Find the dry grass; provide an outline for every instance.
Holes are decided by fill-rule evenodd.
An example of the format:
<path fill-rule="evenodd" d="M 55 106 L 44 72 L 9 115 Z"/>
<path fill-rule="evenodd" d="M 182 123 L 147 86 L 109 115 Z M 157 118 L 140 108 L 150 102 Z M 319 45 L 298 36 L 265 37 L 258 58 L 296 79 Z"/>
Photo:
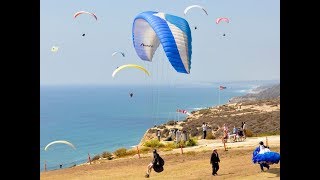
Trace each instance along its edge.
<path fill-rule="evenodd" d="M 152 160 L 152 154 L 148 157 L 143 157 L 139 159 L 121 159 L 109 161 L 102 161 L 98 164 L 79 166 L 66 169 L 57 170 L 46 172 L 42 172 L 40 176 L 42 180 L 59 179 L 82 180 L 118 179 L 145 179 L 144 177 L 148 163 Z M 157 173 L 153 171 L 151 173 L 150 179 L 204 179 L 212 179 L 210 162 L 211 151 L 205 150 L 195 152 L 193 151 L 182 154 L 178 154 L 180 153 L 163 155 L 160 151 L 160 155 L 164 158 L 165 162 L 164 171 L 161 173 Z M 220 159 L 221 159 L 220 168 L 218 172 L 219 175 L 213 178 L 217 179 L 280 179 L 280 163 L 271 166 L 270 170 L 261 173 L 258 165 L 251 162 L 253 147 L 246 147 L 244 148 L 233 148 L 226 151 L 219 149 Z M 279 152 L 280 150 L 279 146 L 275 147 L 271 150 Z"/>

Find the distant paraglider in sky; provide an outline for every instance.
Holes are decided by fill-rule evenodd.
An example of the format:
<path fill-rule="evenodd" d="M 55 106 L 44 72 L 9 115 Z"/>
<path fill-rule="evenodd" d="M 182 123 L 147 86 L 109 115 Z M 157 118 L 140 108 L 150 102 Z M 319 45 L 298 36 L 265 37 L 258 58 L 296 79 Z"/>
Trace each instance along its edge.
<path fill-rule="evenodd" d="M 218 24 L 222 21 L 228 23 L 229 23 L 229 19 L 224 17 L 221 17 L 216 19 L 216 24 Z"/>
<path fill-rule="evenodd" d="M 137 54 L 140 58 L 142 60 L 151 62 L 154 54 L 161 42 L 161 44 L 166 55 L 173 68 L 180 73 L 184 73 L 189 74 L 191 67 L 191 59 L 192 49 L 191 42 L 192 40 L 190 27 L 187 21 L 180 17 L 168 14 L 161 12 L 147 11 L 141 13 L 136 16 L 134 20 L 132 29 L 133 45 Z"/>
<path fill-rule="evenodd" d="M 95 18 L 97 21 L 97 16 L 93 13 L 85 11 L 79 11 L 74 14 L 74 18 L 75 18 L 82 14 L 88 14 Z"/>
<path fill-rule="evenodd" d="M 114 76 L 120 71 L 127 68 L 135 68 L 141 70 L 146 73 L 149 77 L 150 73 L 143 67 L 135 64 L 127 64 L 123 65 L 114 70 L 112 74 L 112 77 L 116 77 Z"/>
<path fill-rule="evenodd" d="M 59 47 L 56 46 L 52 46 L 51 51 L 55 53 L 56 52 L 59 50 Z"/>
<path fill-rule="evenodd" d="M 207 16 L 208 14 L 204 7 L 203 7 L 199 5 L 190 5 L 192 6 L 187 6 L 189 7 L 185 8 L 184 13 L 184 15 L 186 15 L 190 9 L 194 8 L 198 8 L 202 9 L 205 13 Z"/>
<path fill-rule="evenodd" d="M 96 20 L 97 20 L 97 16 L 93 13 L 85 11 L 79 11 L 75 13 L 73 17 L 76 18 L 80 15 L 83 14 L 87 14 L 91 16 Z M 83 33 L 82 36 L 83 37 L 87 34 Z"/>
<path fill-rule="evenodd" d="M 71 143 L 67 141 L 63 140 L 59 140 L 51 142 L 49 144 L 48 143 L 44 149 L 45 150 L 49 149 L 47 148 L 54 144 L 61 143 L 66 144 L 73 148 L 74 149 L 76 149 L 75 146 Z"/>
<path fill-rule="evenodd" d="M 125 57 L 125 54 L 124 53 L 119 51 L 116 51 L 112 53 L 112 56 L 114 56 L 119 53 L 120 54 L 124 57 Z"/>
<path fill-rule="evenodd" d="M 223 22 L 229 23 L 229 19 L 225 17 L 220 17 L 216 19 L 216 24 L 220 24 L 218 23 Z M 224 34 L 223 32 L 223 36 L 226 36 L 225 32 Z"/>

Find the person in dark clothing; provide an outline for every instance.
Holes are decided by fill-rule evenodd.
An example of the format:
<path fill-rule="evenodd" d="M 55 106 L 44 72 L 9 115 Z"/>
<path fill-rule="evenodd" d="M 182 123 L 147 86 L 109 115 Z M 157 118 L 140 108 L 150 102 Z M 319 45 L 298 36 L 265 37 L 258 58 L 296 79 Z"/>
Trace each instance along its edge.
<path fill-rule="evenodd" d="M 128 94 L 130 95 L 131 98 L 133 95 L 133 93 Z"/>
<path fill-rule="evenodd" d="M 160 158 L 159 154 L 158 154 L 156 149 L 154 149 L 153 152 L 153 158 L 152 163 L 151 161 L 147 168 L 147 172 L 145 176 L 147 178 L 151 177 L 150 176 L 151 170 L 153 167 L 158 165 L 159 166 L 163 166 L 163 164 L 159 164 L 162 162 L 160 162 Z"/>
<path fill-rule="evenodd" d="M 217 150 L 215 147 L 211 156 L 210 163 L 211 165 L 212 163 L 212 175 L 218 175 L 217 172 L 219 169 L 219 165 L 220 161 L 219 156 L 217 152 Z"/>

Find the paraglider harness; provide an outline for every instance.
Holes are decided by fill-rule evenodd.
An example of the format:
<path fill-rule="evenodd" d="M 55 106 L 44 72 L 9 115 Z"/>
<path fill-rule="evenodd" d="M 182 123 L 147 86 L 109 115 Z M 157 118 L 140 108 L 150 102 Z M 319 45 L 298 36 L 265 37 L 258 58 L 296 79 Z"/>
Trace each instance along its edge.
<path fill-rule="evenodd" d="M 153 167 L 154 171 L 159 173 L 163 171 L 164 161 L 162 157 L 160 157 L 160 156 L 158 153 L 154 154 L 153 165 Z"/>

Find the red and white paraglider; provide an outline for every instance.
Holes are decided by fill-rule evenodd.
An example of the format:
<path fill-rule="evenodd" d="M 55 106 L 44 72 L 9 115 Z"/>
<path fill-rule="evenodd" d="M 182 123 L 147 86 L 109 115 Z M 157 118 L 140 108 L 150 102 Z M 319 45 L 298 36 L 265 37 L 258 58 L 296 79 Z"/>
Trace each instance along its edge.
<path fill-rule="evenodd" d="M 223 22 L 229 23 L 229 19 L 225 17 L 220 17 L 216 19 L 216 24 L 220 24 L 218 23 Z M 225 33 L 222 35 L 225 36 Z"/>
<path fill-rule="evenodd" d="M 92 16 L 97 20 L 97 16 L 93 13 L 85 11 L 79 11 L 74 14 L 74 18 L 75 18 L 82 14 L 88 14 Z"/>
<path fill-rule="evenodd" d="M 80 15 L 83 14 L 87 14 L 91 16 L 96 20 L 97 20 L 97 16 L 93 13 L 85 11 L 79 11 L 75 13 L 73 17 L 76 18 Z M 83 33 L 82 36 L 85 36 L 85 33 Z"/>

